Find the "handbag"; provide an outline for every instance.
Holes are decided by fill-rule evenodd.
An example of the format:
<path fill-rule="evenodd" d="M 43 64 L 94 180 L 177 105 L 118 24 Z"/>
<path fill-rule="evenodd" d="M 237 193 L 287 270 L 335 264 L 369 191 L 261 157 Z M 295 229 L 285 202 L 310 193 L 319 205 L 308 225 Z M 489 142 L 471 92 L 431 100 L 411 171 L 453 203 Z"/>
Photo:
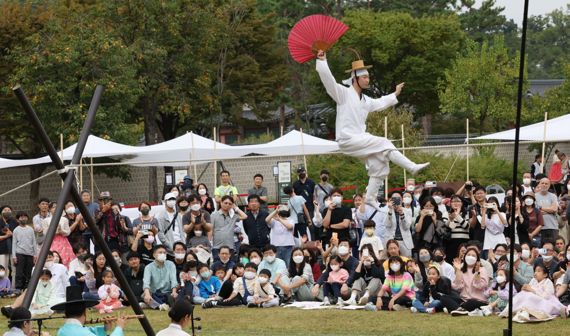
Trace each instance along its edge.
<path fill-rule="evenodd" d="M 289 200 L 289 206 L 292 208 L 295 213 L 297 217 L 297 224 L 306 224 L 306 220 L 304 214 L 302 213 L 298 213 L 295 208 Z"/>

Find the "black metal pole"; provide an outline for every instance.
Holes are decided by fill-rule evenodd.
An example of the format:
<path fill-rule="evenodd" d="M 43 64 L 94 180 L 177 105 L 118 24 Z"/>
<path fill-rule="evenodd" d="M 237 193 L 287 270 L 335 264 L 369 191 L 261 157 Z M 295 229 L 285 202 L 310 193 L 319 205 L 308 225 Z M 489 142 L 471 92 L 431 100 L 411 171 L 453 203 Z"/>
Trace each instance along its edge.
<path fill-rule="evenodd" d="M 510 238 L 509 279 L 509 293 L 508 316 L 508 326 L 503 333 L 506 336 L 512 336 L 513 332 L 513 290 L 514 284 L 513 280 L 514 274 L 514 256 L 515 232 L 516 192 L 515 192 L 518 185 L 518 165 L 519 157 L 518 157 L 520 137 L 520 123 L 522 107 L 522 98 L 523 92 L 526 46 L 526 37 L 529 0 L 525 0 L 522 27 L 520 55 L 519 74 L 518 83 L 516 121 L 514 150 L 512 184 L 513 188 L 513 196 L 511 200 L 510 216 L 511 222 Z"/>
<path fill-rule="evenodd" d="M 50 232 L 53 239 L 63 208 L 66 198 L 70 193 L 73 200 L 77 205 L 84 219 L 92 232 L 94 240 L 101 249 L 126 295 L 135 313 L 144 315 L 142 308 L 137 304 L 138 300 L 132 291 L 124 275 L 115 261 L 110 250 L 101 233 L 98 229 L 93 218 L 83 202 L 75 184 L 75 175 L 73 170 L 68 175 L 64 170 L 64 165 L 36 114 L 24 93 L 18 85 L 13 90 L 27 114 L 35 129 L 57 169 L 62 170 L 61 176 L 65 181 L 60 197 L 64 201 L 58 201 L 56 212 L 48 229 L 48 234 L 40 252 L 37 263 L 24 299 L 24 306 L 29 307 L 33 295 L 50 246 L 47 242 L 52 241 L 48 239 Z M 82 156 L 96 112 L 98 108 L 103 90 L 102 86 L 98 85 L 94 95 L 72 159 L 72 165 L 78 164 Z M 155 336 L 153 329 L 145 315 L 145 317 L 139 320 L 147 335 Z"/>

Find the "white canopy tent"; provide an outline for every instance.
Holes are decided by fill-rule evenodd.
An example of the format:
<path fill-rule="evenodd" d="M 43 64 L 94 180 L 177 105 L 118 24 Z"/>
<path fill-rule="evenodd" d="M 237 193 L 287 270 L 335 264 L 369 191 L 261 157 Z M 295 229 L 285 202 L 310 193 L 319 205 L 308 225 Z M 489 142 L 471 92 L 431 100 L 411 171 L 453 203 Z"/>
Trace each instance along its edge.
<path fill-rule="evenodd" d="M 337 142 L 320 138 L 306 134 L 297 130 L 293 130 L 279 138 L 265 144 L 254 145 L 246 147 L 252 147 L 250 152 L 268 156 L 279 156 L 302 155 L 309 155 L 326 154 L 338 152 L 339 148 Z"/>
<path fill-rule="evenodd" d="M 566 115 L 549 120 L 525 126 L 520 128 L 520 140 L 525 141 L 563 142 L 570 141 L 570 133 L 569 129 L 570 125 L 570 114 Z M 515 129 L 510 130 L 504 131 L 487 135 L 474 138 L 473 140 L 506 140 L 515 141 Z"/>

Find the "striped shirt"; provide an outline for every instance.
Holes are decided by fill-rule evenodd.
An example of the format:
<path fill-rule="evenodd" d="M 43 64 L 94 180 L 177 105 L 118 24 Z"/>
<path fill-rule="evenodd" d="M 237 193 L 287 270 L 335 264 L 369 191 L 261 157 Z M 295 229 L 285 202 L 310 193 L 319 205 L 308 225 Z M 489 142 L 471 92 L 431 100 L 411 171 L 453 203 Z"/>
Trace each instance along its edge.
<path fill-rule="evenodd" d="M 412 277 L 408 272 L 405 272 L 401 275 L 391 275 L 387 274 L 383 287 L 384 290 L 389 292 L 393 296 L 400 292 L 401 290 L 405 290 L 405 296 L 406 296 L 413 300 L 415 299 L 414 281 Z"/>

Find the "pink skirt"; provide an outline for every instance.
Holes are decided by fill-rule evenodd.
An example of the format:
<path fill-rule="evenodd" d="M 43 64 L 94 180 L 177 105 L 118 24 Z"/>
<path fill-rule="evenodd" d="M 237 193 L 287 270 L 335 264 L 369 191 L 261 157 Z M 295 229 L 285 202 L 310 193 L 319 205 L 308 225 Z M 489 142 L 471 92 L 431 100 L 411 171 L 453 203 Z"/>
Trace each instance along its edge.
<path fill-rule="evenodd" d="M 61 263 L 68 267 L 70 262 L 76 257 L 70 244 L 67 237 L 60 235 L 56 234 L 54 239 L 51 245 L 51 251 L 57 251 L 61 257 Z"/>

